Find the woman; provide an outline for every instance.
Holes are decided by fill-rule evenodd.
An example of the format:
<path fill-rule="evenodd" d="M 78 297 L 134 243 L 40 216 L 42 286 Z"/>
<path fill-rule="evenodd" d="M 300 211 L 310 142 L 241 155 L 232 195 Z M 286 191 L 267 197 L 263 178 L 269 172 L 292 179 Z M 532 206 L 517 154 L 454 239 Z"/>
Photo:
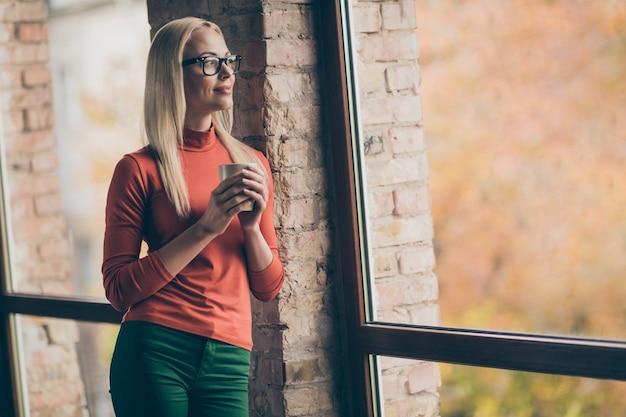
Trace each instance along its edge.
<path fill-rule="evenodd" d="M 107 199 L 103 267 L 103 282 L 107 298 L 115 308 L 125 312 L 111 364 L 110 381 L 113 404 L 117 417 L 165 416 L 169 417 L 248 416 L 248 377 L 252 344 L 250 294 L 263 301 L 269 301 L 278 294 L 284 279 L 284 267 L 278 256 L 276 235 L 272 219 L 273 192 L 269 164 L 263 155 L 233 138 L 229 132 L 233 102 L 232 91 L 241 58 L 229 52 L 219 26 L 199 18 L 184 18 L 167 23 L 155 35 L 148 56 L 144 108 L 145 130 L 149 145 L 122 158 L 115 168 Z M 234 162 L 247 163 L 246 169 L 219 182 L 217 166 Z M 147 255 L 139 256 L 143 241 L 147 244 Z M 254 204 L 252 211 L 242 211 L 251 200 Z"/>

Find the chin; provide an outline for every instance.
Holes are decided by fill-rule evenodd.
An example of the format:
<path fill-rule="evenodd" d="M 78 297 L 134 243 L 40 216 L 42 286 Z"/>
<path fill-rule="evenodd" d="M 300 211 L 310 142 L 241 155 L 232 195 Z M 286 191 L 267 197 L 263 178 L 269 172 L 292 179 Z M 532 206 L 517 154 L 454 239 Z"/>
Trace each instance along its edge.
<path fill-rule="evenodd" d="M 219 104 L 221 105 L 216 106 L 216 110 L 222 111 L 232 109 L 234 104 L 232 100 L 230 100 L 230 101 L 222 103 Z"/>

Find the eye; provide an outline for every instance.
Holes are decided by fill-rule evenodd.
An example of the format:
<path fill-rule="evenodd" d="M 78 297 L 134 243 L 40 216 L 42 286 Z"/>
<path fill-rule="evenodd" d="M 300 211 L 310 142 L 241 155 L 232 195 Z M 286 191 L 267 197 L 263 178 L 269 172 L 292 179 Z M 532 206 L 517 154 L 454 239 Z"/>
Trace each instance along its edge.
<path fill-rule="evenodd" d="M 241 61 L 241 56 L 237 55 L 231 55 L 229 56 L 224 58 L 225 62 L 225 63 L 235 74 L 238 73 Z"/>
<path fill-rule="evenodd" d="M 207 57 L 202 57 L 202 61 L 204 62 L 205 69 L 206 68 L 216 69 L 218 67 L 220 60 L 219 58 L 212 56 L 205 56 Z"/>

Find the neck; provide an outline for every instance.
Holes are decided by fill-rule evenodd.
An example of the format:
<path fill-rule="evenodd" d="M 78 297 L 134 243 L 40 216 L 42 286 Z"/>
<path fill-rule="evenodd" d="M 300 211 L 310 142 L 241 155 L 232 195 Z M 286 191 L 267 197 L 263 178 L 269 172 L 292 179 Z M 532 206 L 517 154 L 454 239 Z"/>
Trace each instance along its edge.
<path fill-rule="evenodd" d="M 212 120 L 211 115 L 205 115 L 201 117 L 195 118 L 188 114 L 185 119 L 184 126 L 192 130 L 203 132 L 209 131 L 212 125 Z"/>

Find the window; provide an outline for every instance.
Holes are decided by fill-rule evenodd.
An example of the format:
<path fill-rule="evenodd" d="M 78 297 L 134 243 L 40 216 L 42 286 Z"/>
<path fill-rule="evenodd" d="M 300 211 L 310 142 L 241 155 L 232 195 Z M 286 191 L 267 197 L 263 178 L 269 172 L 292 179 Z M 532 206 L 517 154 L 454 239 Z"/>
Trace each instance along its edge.
<path fill-rule="evenodd" d="M 149 40 L 149 27 L 145 2 L 50 1 L 48 17 L 44 2 L 29 2 L 28 22 L 12 22 L 18 29 L 10 47 L 24 54 L 0 68 L 3 75 L 15 74 L 16 84 L 3 85 L 3 93 L 22 99 L 4 103 L 2 110 L 4 125 L 0 127 L 0 157 L 2 197 L 0 223 L 2 258 L 0 303 L 0 353 L 0 416 L 55 415 L 88 415 L 96 417 L 111 417 L 113 413 L 108 391 L 108 367 L 121 316 L 103 297 L 100 269 L 105 197 L 114 164 L 124 151 L 139 147 L 144 70 Z"/>
<path fill-rule="evenodd" d="M 421 104 L 411 97 L 402 97 L 402 88 L 411 89 L 403 75 L 414 69 L 417 40 L 412 38 L 416 22 L 413 2 L 358 2 L 341 1 L 325 7 L 323 20 L 335 24 L 327 26 L 326 61 L 328 91 L 338 93 L 329 100 L 335 176 L 335 188 L 339 196 L 336 226 L 340 237 L 341 259 L 351 366 L 354 415 L 380 415 L 388 400 L 384 387 L 384 379 L 390 370 L 372 355 L 467 366 L 610 380 L 625 380 L 626 344 L 620 340 L 596 339 L 587 335 L 563 336 L 539 333 L 538 329 L 481 329 L 467 324 L 448 326 L 434 324 L 438 317 L 430 307 L 437 301 L 428 296 L 411 301 L 423 307 L 422 311 L 381 308 L 381 291 L 385 291 L 383 284 L 393 276 L 401 276 L 403 272 L 386 274 L 385 260 L 390 244 L 385 244 L 385 231 L 400 237 L 403 244 L 412 241 L 406 234 L 418 232 L 417 241 L 428 242 L 427 219 L 418 219 L 421 208 L 409 205 L 405 217 L 395 224 L 380 218 L 372 204 L 373 197 L 369 185 L 383 184 L 377 179 L 390 167 L 366 159 L 392 135 L 385 123 L 402 128 L 414 125 L 414 113 L 421 112 Z M 414 165 L 392 166 L 394 174 L 404 176 L 403 182 L 413 182 L 419 192 L 419 179 L 404 171 L 424 169 L 419 158 L 411 161 Z M 404 267 L 415 280 L 426 278 L 424 264 L 408 260 Z M 391 211 L 411 200 L 395 190 L 381 189 L 392 194 Z M 427 248 L 417 245 L 406 250 L 413 261 L 419 256 L 428 263 Z M 401 148 L 395 151 L 403 158 L 410 158 L 420 150 Z M 407 292 L 395 291 L 404 304 L 412 283 L 406 283 Z M 422 280 L 421 294 L 428 294 L 432 281 Z M 448 18 L 445 24 L 441 23 L 442 39 L 450 29 Z M 402 267 L 395 253 L 390 268 Z M 377 95 L 376 82 L 386 94 Z M 390 105 L 390 116 L 380 115 Z M 465 12 L 476 11 L 477 5 L 472 5 Z M 372 73 L 384 76 L 383 82 Z M 421 117 L 416 123 L 421 129 Z"/>

